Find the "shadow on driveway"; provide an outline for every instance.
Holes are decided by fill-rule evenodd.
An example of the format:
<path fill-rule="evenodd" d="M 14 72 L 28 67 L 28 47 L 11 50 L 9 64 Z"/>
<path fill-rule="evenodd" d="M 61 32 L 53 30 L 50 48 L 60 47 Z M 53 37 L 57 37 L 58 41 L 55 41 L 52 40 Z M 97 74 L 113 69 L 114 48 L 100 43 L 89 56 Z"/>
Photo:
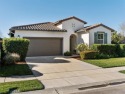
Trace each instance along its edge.
<path fill-rule="evenodd" d="M 43 74 L 35 70 L 33 70 L 33 66 L 34 67 L 38 66 L 34 64 L 28 64 L 28 65 L 35 77 L 43 76 Z"/>
<path fill-rule="evenodd" d="M 67 59 L 62 57 L 56 56 L 39 56 L 37 57 L 27 57 L 26 59 L 26 63 L 27 61 L 28 65 L 32 71 L 33 73 L 36 77 L 43 76 L 43 73 L 38 71 L 35 69 L 34 68 L 34 67 L 38 67 L 41 66 L 42 68 L 41 64 L 43 63 L 44 64 L 51 64 L 49 65 L 53 64 L 57 64 L 61 63 L 59 64 L 64 63 L 70 63 L 72 62 Z M 38 63 L 38 64 L 37 65 L 37 63 Z"/>
<path fill-rule="evenodd" d="M 56 63 L 70 63 L 70 61 L 66 60 L 63 58 L 56 57 L 52 56 L 43 56 L 41 57 L 27 57 L 26 61 L 32 63 L 51 63 L 49 64 Z"/>

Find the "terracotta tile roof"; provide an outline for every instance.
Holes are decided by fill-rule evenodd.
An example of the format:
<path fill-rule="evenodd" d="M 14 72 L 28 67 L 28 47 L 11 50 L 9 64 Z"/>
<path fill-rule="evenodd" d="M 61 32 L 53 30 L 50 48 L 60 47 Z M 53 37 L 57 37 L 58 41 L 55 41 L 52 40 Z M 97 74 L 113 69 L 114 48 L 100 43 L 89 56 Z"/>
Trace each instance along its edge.
<path fill-rule="evenodd" d="M 85 27 L 76 31 L 76 32 L 79 31 L 87 31 L 93 29 L 97 27 L 102 26 L 112 31 L 116 31 L 115 30 L 101 23 L 100 24 L 96 24 L 88 26 Z"/>
<path fill-rule="evenodd" d="M 61 29 L 55 26 L 54 23 L 50 22 L 46 22 L 44 23 L 40 23 L 34 24 L 24 25 L 11 27 L 10 30 L 27 30 L 40 31 L 54 31 L 67 32 L 67 30 L 63 29 Z"/>
<path fill-rule="evenodd" d="M 62 22 L 67 20 L 74 19 L 78 20 L 83 23 L 86 24 L 88 23 L 74 16 L 71 17 L 70 17 L 60 20 L 56 22 L 55 21 L 55 25 L 61 24 Z"/>

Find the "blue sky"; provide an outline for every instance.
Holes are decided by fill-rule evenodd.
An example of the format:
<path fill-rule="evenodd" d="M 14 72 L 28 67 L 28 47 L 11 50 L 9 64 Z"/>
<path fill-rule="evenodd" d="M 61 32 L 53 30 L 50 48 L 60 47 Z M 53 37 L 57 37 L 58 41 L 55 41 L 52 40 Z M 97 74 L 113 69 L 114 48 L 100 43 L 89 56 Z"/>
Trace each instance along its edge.
<path fill-rule="evenodd" d="M 125 22 L 125 0 L 0 0 L 0 30 L 5 38 L 6 36 L 7 38 L 7 33 L 9 32 L 9 28 L 16 25 L 30 24 L 34 23 L 45 22 L 51 21 L 52 22 L 71 16 L 75 16 L 84 20 L 88 22 L 88 25 L 98 23 L 102 23 L 118 31 L 119 31 L 120 25 L 121 23 Z"/>

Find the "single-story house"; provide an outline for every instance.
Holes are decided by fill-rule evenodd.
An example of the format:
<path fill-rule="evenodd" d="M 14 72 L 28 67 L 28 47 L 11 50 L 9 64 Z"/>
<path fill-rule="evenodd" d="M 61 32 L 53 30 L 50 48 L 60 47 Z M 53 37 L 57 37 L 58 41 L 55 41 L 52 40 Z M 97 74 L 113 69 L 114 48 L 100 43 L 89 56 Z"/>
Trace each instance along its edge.
<path fill-rule="evenodd" d="M 93 44 L 111 44 L 111 34 L 114 30 L 111 28 L 103 24 L 98 24 L 87 26 L 83 26 L 88 23 L 78 18 L 73 16 L 73 17 L 66 18 L 58 21 L 56 22 L 49 22 L 33 24 L 17 26 L 11 27 L 10 30 L 11 37 L 21 37 L 26 38 L 30 40 L 30 43 L 28 52 L 27 56 L 45 56 L 58 55 L 62 55 L 64 52 L 69 51 L 73 52 L 75 49 L 77 45 L 77 44 L 84 43 L 88 44 L 89 46 Z"/>

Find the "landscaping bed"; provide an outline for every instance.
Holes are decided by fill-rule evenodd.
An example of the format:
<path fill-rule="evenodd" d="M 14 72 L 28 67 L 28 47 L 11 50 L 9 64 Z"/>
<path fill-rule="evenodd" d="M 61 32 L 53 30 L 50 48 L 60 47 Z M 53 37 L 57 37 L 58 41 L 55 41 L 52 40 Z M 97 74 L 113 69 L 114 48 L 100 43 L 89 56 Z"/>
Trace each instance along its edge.
<path fill-rule="evenodd" d="M 3 65 L 0 69 L 0 77 L 6 77 L 11 76 L 15 76 L 28 75 L 33 75 L 32 71 L 31 70 L 28 65 L 24 62 L 20 62 L 12 65 L 4 66 Z"/>
<path fill-rule="evenodd" d="M 0 83 L 0 94 L 7 94 L 12 93 L 13 90 L 15 90 L 19 92 L 24 92 L 28 91 L 39 90 L 44 89 L 44 87 L 42 83 L 40 81 L 36 80 L 29 80 L 25 81 L 21 81 L 11 82 Z"/>
<path fill-rule="evenodd" d="M 112 58 L 108 59 L 92 59 L 82 60 L 85 62 L 95 65 L 100 67 L 105 68 L 118 67 L 125 66 L 125 58 Z"/>

